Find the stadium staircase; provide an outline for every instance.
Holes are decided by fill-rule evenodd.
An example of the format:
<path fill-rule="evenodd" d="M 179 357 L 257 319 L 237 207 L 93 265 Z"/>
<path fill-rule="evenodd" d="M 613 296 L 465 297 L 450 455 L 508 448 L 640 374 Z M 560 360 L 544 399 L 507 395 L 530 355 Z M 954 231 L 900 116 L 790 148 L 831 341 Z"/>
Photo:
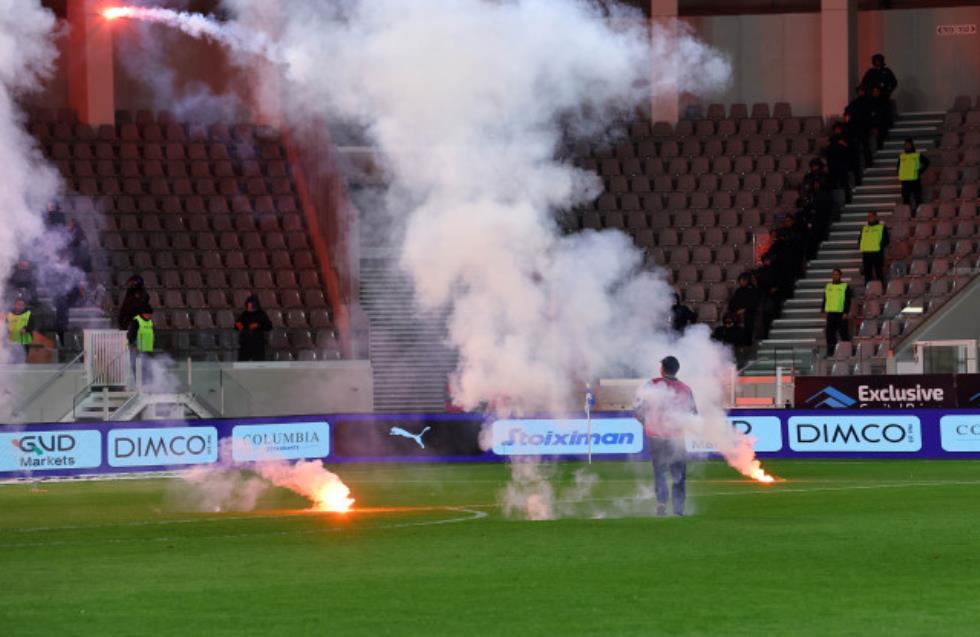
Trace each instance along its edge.
<path fill-rule="evenodd" d="M 398 271 L 395 262 L 389 258 L 363 258 L 360 264 L 360 294 L 362 307 L 368 315 L 370 326 L 369 355 L 373 370 L 375 410 L 408 412 L 441 411 L 446 408 L 447 385 L 449 374 L 455 369 L 457 358 L 455 351 L 447 346 L 446 312 L 425 313 L 418 310 L 412 285 L 407 275 Z"/>
<path fill-rule="evenodd" d="M 781 316 L 773 321 L 768 337 L 759 343 L 756 356 L 742 372 L 746 375 L 774 375 L 777 366 L 795 369 L 812 369 L 823 347 L 824 318 L 820 311 L 823 290 L 834 268 L 842 269 L 844 280 L 851 282 L 853 287 L 862 290 L 861 257 L 857 247 L 861 227 L 866 223 L 868 211 L 878 211 L 880 219 L 886 223 L 900 200 L 901 188 L 895 173 L 895 164 L 907 137 L 913 138 L 920 151 L 935 148 L 941 136 L 944 112 L 908 112 L 899 116 L 884 146 L 875 153 L 873 167 L 863 170 L 863 185 L 854 188 L 852 201 L 844 206 L 840 218 L 831 225 L 828 239 L 823 242 L 816 257 L 808 263 L 805 276 L 797 282 L 793 296 L 784 303 Z"/>

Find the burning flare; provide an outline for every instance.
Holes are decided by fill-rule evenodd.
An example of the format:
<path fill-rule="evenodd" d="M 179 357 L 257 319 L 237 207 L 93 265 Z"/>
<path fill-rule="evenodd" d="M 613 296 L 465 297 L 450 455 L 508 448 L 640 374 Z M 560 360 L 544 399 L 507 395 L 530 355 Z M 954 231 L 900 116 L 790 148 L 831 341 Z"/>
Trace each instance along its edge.
<path fill-rule="evenodd" d="M 313 504 L 313 509 L 317 511 L 343 513 L 349 512 L 355 501 L 350 495 L 350 490 L 337 475 L 326 469 L 319 459 L 309 461 L 300 461 L 292 464 L 282 461 L 259 462 L 254 465 L 255 472 L 275 485 L 289 489 L 309 499 Z"/>
<path fill-rule="evenodd" d="M 109 7 L 101 10 L 101 15 L 108 20 L 113 20 L 121 18 L 133 18 L 136 14 L 136 9 L 133 7 Z"/>

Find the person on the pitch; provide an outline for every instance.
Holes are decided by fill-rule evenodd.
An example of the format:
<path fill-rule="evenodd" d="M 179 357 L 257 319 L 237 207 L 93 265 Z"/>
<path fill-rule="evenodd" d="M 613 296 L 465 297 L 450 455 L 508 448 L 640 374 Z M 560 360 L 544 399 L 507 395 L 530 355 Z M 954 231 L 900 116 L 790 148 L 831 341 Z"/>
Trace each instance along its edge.
<path fill-rule="evenodd" d="M 847 342 L 851 341 L 848 326 L 849 315 L 852 298 L 852 291 L 849 285 L 842 281 L 842 271 L 835 268 L 832 272 L 832 281 L 826 284 L 823 303 L 822 312 L 826 314 L 825 332 L 828 357 L 833 355 L 838 339 Z"/>
<path fill-rule="evenodd" d="M 691 388 L 676 378 L 680 365 L 676 357 L 668 356 L 661 360 L 660 377 L 652 379 L 638 390 L 634 404 L 634 415 L 643 423 L 645 432 L 650 440 L 658 516 L 665 516 L 668 497 L 667 475 L 669 471 L 671 481 L 669 490 L 674 515 L 684 516 L 686 492 L 686 448 L 683 428 L 676 422 L 679 416 L 698 413 Z"/>

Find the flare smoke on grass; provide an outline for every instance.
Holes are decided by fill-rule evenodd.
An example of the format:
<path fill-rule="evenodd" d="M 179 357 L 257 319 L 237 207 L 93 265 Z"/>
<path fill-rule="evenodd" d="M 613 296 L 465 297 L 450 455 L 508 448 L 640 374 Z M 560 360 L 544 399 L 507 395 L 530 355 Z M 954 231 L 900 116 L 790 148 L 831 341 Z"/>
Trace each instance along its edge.
<path fill-rule="evenodd" d="M 349 511 L 355 502 L 350 490 L 338 475 L 328 470 L 320 460 L 304 460 L 290 463 L 269 453 L 268 458 L 255 462 L 235 464 L 228 460 L 218 465 L 196 467 L 181 474 L 182 481 L 193 488 L 188 492 L 183 490 L 178 494 L 180 499 L 179 504 L 207 512 L 232 511 L 250 511 L 255 509 L 261 497 L 266 494 L 271 486 L 286 488 L 306 498 L 311 504 L 311 508 L 316 511 L 343 513 Z M 221 457 L 230 459 L 233 455 L 232 444 L 226 439 L 221 446 Z"/>
<path fill-rule="evenodd" d="M 29 258 L 43 260 L 54 255 L 47 247 L 49 241 L 41 241 L 44 229 L 42 213 L 47 201 L 55 196 L 59 187 L 59 178 L 55 170 L 45 162 L 34 140 L 26 131 L 26 118 L 16 99 L 35 90 L 51 75 L 57 52 L 53 42 L 56 24 L 55 16 L 36 0 L 0 0 L 0 166 L 4 167 L 0 185 L 0 282 L 5 282 L 21 253 L 31 251 Z M 10 354 L 6 337 L 0 339 L 0 359 L 7 360 Z M 5 403 L 10 399 L 8 389 L 0 399 Z"/>
<path fill-rule="evenodd" d="M 459 352 L 459 365 L 450 383 L 454 403 L 468 409 L 489 402 L 513 413 L 564 412 L 580 402 L 581 381 L 608 375 L 655 375 L 660 358 L 671 353 L 682 361 L 681 377 L 693 387 L 703 414 L 692 426 L 702 433 L 724 430 L 722 386 L 732 365 L 726 350 L 711 341 L 706 326 L 692 328 L 679 338 L 667 329 L 672 292 L 661 273 L 643 268 L 643 255 L 626 235 L 614 231 L 561 234 L 557 220 L 560 213 L 592 200 L 600 190 L 597 177 L 559 159 L 562 143 L 599 134 L 665 89 L 699 93 L 721 89 L 730 79 L 730 64 L 718 52 L 698 41 L 682 24 L 654 29 L 639 13 L 615 5 L 584 0 L 418 0 L 323 1 L 293 0 L 274 22 L 266 50 L 281 72 L 279 87 L 260 94 L 281 93 L 285 119 L 299 129 L 313 117 L 347 121 L 362 126 L 380 153 L 390 187 L 386 202 L 394 227 L 402 227 L 400 265 L 410 275 L 423 310 L 448 308 L 449 343 Z M 234 33 L 269 9 L 261 0 L 223 0 L 234 20 L 228 26 L 209 25 L 198 33 Z M 738 441 L 726 458 L 747 467 Z M 252 63 L 245 54 L 236 60 L 245 67 Z M 241 53 L 257 53 L 255 46 L 244 46 Z M 176 25 L 190 33 L 190 20 Z M 236 47 L 235 38 L 220 40 Z"/>

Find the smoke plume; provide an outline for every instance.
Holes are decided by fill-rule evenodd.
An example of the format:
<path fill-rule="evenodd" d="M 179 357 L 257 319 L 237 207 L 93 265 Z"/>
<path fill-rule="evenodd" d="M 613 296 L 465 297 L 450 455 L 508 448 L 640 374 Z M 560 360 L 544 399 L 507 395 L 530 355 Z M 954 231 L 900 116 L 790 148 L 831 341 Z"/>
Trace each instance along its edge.
<path fill-rule="evenodd" d="M 399 236 L 401 267 L 411 276 L 422 310 L 449 309 L 449 341 L 459 353 L 459 366 L 450 383 L 454 403 L 470 409 L 487 402 L 517 413 L 566 413 L 579 405 L 583 381 L 607 375 L 654 376 L 661 358 L 671 353 L 681 360 L 681 377 L 693 387 L 702 414 L 685 422 L 748 472 L 743 443 L 724 421 L 722 386 L 732 367 L 727 351 L 710 340 L 707 326 L 695 326 L 679 337 L 668 329 L 672 291 L 661 272 L 645 268 L 643 255 L 626 235 L 613 231 L 561 234 L 556 220 L 561 213 L 593 199 L 600 189 L 597 178 L 561 159 L 561 147 L 571 140 L 593 141 L 665 89 L 699 93 L 720 88 L 731 76 L 728 61 L 682 28 L 652 28 L 638 12 L 586 0 L 432 0 L 405 3 L 401 0 L 333 2 L 294 0 L 275 21 L 264 48 L 281 70 L 279 91 L 286 120 L 299 129 L 313 116 L 346 121 L 362 127 L 382 156 L 390 189 L 385 202 Z M 529 468 L 518 463 L 515 500 L 526 494 L 528 516 L 541 517 L 539 504 L 551 498 Z M 224 0 L 235 21 L 228 27 L 230 36 L 268 9 L 260 0 Z"/>
<path fill-rule="evenodd" d="M 42 212 L 47 201 L 57 193 L 60 181 L 56 171 L 45 162 L 34 140 L 25 130 L 25 115 L 16 101 L 19 97 L 37 89 L 51 74 L 57 54 L 53 41 L 56 24 L 55 16 L 40 4 L 39 0 L 0 0 L 0 164 L 3 168 L 3 176 L 0 180 L 0 214 L 3 218 L 0 228 L 0 275 L 5 281 L 21 253 L 34 252 L 30 257 L 50 255 L 37 253 L 44 230 Z M 10 353 L 7 338 L 0 340 L 0 357 L 6 361 Z"/>

